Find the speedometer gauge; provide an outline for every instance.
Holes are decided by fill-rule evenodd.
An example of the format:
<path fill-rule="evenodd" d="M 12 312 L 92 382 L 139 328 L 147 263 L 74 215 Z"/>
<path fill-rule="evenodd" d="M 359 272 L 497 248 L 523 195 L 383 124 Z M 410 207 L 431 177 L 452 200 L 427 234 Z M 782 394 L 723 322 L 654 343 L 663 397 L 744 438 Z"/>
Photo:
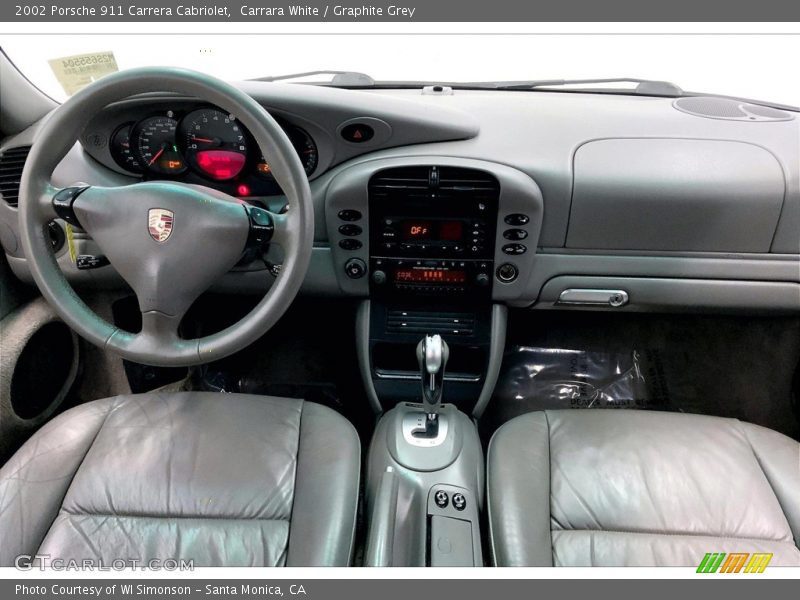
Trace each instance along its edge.
<path fill-rule="evenodd" d="M 185 117 L 181 126 L 181 134 L 187 160 L 192 167 L 205 176 L 218 181 L 230 180 L 237 176 L 243 169 L 247 160 L 247 141 L 243 130 L 235 118 L 216 109 L 201 109 L 192 112 Z"/>
<path fill-rule="evenodd" d="M 165 175 L 176 175 L 186 171 L 186 165 L 183 157 L 176 146 L 176 135 L 177 121 L 170 117 L 155 116 L 144 119 L 137 125 L 133 134 L 141 163 L 148 170 L 154 173 Z"/>

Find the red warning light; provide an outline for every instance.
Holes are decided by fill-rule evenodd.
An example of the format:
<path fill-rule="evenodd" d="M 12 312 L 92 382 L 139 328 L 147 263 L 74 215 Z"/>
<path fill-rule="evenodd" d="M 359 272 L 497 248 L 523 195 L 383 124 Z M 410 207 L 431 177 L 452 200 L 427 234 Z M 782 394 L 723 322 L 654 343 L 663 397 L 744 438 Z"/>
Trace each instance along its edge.
<path fill-rule="evenodd" d="M 251 192 L 250 187 L 244 184 L 240 184 L 237 189 L 237 192 L 239 196 L 249 196 Z"/>

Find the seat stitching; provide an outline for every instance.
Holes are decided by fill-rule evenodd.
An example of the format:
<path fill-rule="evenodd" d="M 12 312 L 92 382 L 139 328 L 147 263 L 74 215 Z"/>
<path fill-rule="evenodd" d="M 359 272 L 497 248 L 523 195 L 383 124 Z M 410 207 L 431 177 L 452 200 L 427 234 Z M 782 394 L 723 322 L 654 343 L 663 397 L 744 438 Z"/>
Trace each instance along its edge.
<path fill-rule="evenodd" d="M 791 534 L 792 539 L 796 538 L 789 522 L 782 502 L 770 480 L 758 455 L 748 435 L 746 429 L 739 420 L 735 420 L 736 426 L 746 442 L 759 468 L 763 477 L 770 489 L 784 517 L 788 529 Z M 800 540 L 797 540 L 796 547 L 800 547 Z"/>
<path fill-rule="evenodd" d="M 551 530 L 551 534 L 561 532 L 565 533 L 578 532 L 626 534 L 674 537 L 707 538 L 714 538 L 731 540 L 766 542 L 793 545 L 791 542 L 783 539 L 720 535 L 712 533 L 696 533 L 686 532 L 680 533 L 649 531 L 602 529 L 575 528 L 571 529 Z"/>
<path fill-rule="evenodd" d="M 291 525 L 294 515 L 295 504 L 297 499 L 297 477 L 300 466 L 300 457 L 302 437 L 303 420 L 306 404 L 305 400 L 301 400 L 297 431 L 294 473 L 294 480 L 292 490 L 292 501 L 288 520 L 289 526 L 284 547 L 285 560 L 284 565 L 288 562 L 289 552 L 289 547 L 291 540 Z"/>
<path fill-rule="evenodd" d="M 551 445 L 551 431 L 548 411 L 543 411 L 547 430 L 547 434 L 548 454 L 547 458 L 548 472 L 548 478 L 550 505 L 549 510 L 551 523 L 553 518 L 553 490 L 552 469 L 553 459 Z M 555 555 L 555 550 L 552 532 L 552 527 L 551 530 L 550 540 L 551 552 L 551 560 Z"/>
<path fill-rule="evenodd" d="M 103 419 L 92 438 L 91 442 L 87 446 L 82 458 L 73 472 L 69 482 L 66 486 L 65 491 L 59 503 L 59 514 L 63 509 L 63 505 L 64 501 L 68 495 L 77 474 L 84 463 L 88 454 L 96 441 L 100 433 L 105 426 L 110 414 L 117 408 L 120 397 L 118 396 L 113 399 Z M 41 549 L 41 545 L 48 536 L 58 516 L 58 512 L 56 518 L 51 523 L 42 539 L 38 541 L 37 550 Z"/>
<path fill-rule="evenodd" d="M 62 510 L 59 514 L 69 517 L 97 517 L 108 518 L 131 519 L 150 519 L 167 520 L 171 519 L 180 520 L 208 520 L 231 521 L 254 522 L 289 522 L 289 519 L 275 518 L 267 518 L 257 517 L 251 518 L 241 517 L 205 515 L 168 515 L 146 514 L 82 513 L 69 512 Z"/>

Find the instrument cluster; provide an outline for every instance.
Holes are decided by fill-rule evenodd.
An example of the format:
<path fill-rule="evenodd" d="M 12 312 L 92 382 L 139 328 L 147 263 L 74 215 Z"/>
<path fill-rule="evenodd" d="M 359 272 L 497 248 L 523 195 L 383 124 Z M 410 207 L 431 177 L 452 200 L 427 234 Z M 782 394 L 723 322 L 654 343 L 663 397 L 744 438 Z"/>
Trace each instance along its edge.
<path fill-rule="evenodd" d="M 183 112 L 169 110 L 149 115 L 136 122 L 131 121 L 120 124 L 112 133 L 109 145 L 112 158 L 120 167 L 145 179 L 171 179 L 212 186 L 231 194 L 241 196 L 274 194 L 278 191 L 268 158 L 261 153 L 253 137 L 234 116 L 212 106 L 204 106 Z M 319 159 L 317 147 L 311 136 L 304 130 L 292 124 L 278 120 L 293 145 L 308 176 L 316 170 Z"/>

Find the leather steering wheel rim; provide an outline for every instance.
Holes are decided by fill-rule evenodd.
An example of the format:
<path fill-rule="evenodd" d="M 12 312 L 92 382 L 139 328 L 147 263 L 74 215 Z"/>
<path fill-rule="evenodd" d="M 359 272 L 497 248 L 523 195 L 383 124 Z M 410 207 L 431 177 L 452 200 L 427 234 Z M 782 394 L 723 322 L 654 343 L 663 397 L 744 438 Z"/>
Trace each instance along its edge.
<path fill-rule="evenodd" d="M 32 277 L 44 297 L 67 324 L 88 341 L 132 361 L 157 366 L 192 366 L 223 358 L 251 344 L 270 329 L 291 304 L 299 289 L 310 262 L 314 233 L 314 216 L 312 196 L 305 171 L 288 137 L 267 111 L 250 96 L 221 80 L 190 70 L 166 67 L 133 69 L 109 75 L 81 90 L 53 112 L 42 125 L 26 162 L 20 185 L 19 220 L 22 245 Z M 232 114 L 250 131 L 264 155 L 269 157 L 274 176 L 286 197 L 290 208 L 284 215 L 270 214 L 276 231 L 272 241 L 284 249 L 282 270 L 262 300 L 240 321 L 217 333 L 188 341 L 177 336 L 177 326 L 187 301 L 191 303 L 203 290 L 181 298 L 175 311 L 145 310 L 146 302 L 133 284 L 143 315 L 143 332 L 132 334 L 104 320 L 83 302 L 69 284 L 56 261 L 45 227 L 56 217 L 52 199 L 60 190 L 50 182 L 51 173 L 74 145 L 90 117 L 114 102 L 156 90 L 192 97 L 212 104 Z M 103 230 L 104 209 L 124 208 L 118 195 L 131 203 L 126 215 L 165 203 L 190 212 L 198 209 L 207 211 L 194 220 L 176 213 L 174 228 L 184 227 L 171 248 L 186 255 L 202 246 L 188 247 L 188 230 L 197 222 L 212 228 L 214 218 L 224 220 L 229 229 L 216 237 L 220 240 L 227 234 L 235 245 L 241 244 L 243 228 L 251 225 L 242 202 L 210 189 L 169 182 L 152 182 L 114 188 L 90 188 L 77 198 L 82 207 L 81 217 L 105 234 L 113 230 Z M 144 250 L 156 265 L 168 260 L 170 244 L 143 246 L 148 224 L 138 213 L 126 227 L 137 234 L 135 247 Z M 128 263 L 128 283 L 140 283 L 150 276 L 139 277 Z M 151 291 L 157 296 L 179 282 L 160 280 L 160 288 Z M 227 272 L 232 265 L 220 263 L 217 267 Z"/>

